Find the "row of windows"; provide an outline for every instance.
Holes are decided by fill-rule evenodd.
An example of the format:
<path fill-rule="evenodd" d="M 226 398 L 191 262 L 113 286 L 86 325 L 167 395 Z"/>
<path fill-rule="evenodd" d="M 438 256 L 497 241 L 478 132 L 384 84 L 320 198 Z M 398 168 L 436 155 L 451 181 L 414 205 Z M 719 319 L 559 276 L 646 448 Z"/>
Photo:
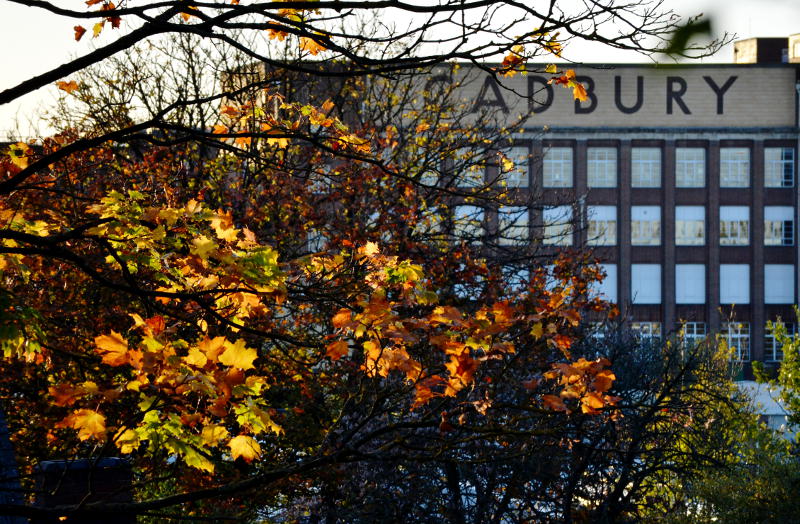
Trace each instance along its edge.
<path fill-rule="evenodd" d="M 751 149 L 746 147 L 722 147 L 719 151 L 720 187 L 745 188 L 751 186 Z M 707 157 L 705 148 L 679 147 L 675 149 L 675 186 L 681 188 L 701 188 L 706 186 Z M 551 147 L 544 150 L 542 166 L 542 183 L 544 188 L 573 188 L 574 156 L 573 147 Z M 657 147 L 632 147 L 631 152 L 631 186 L 637 188 L 657 188 L 662 186 L 662 149 Z M 615 147 L 588 147 L 587 152 L 587 185 L 591 188 L 613 188 L 618 186 L 618 153 Z M 793 148 L 781 147 L 765 147 L 764 152 L 764 187 L 790 187 L 794 186 L 795 153 Z M 504 153 L 514 162 L 514 167 L 503 174 L 508 187 L 528 187 L 528 162 L 531 153 L 527 147 L 512 147 Z M 460 185 L 466 187 L 477 187 L 483 184 L 483 168 L 474 165 L 460 175 Z"/>
<path fill-rule="evenodd" d="M 731 356 L 734 360 L 747 361 L 751 359 L 750 342 L 750 324 L 746 322 L 723 322 L 720 326 L 720 335 L 731 351 Z M 706 322 L 686 322 L 680 326 L 679 336 L 685 344 L 700 344 L 708 337 Z M 783 347 L 773 333 L 773 324 L 769 323 L 765 326 L 764 345 L 764 361 L 783 361 Z M 631 329 L 638 332 L 643 339 L 660 339 L 662 335 L 661 322 L 631 322 Z M 781 322 L 782 328 L 787 335 L 793 335 L 797 332 L 795 323 Z"/>
<path fill-rule="evenodd" d="M 681 246 L 706 245 L 705 206 L 675 206 L 675 244 Z M 794 246 L 794 209 L 790 206 L 764 206 L 764 246 Z M 720 206 L 719 223 L 720 246 L 738 245 L 750 245 L 750 215 L 748 206 Z M 661 206 L 631 206 L 631 245 L 661 245 Z M 592 245 L 617 245 L 617 206 L 588 206 L 587 212 L 588 224 L 587 244 Z M 561 242 L 570 242 L 571 238 L 565 238 Z"/>
<path fill-rule="evenodd" d="M 662 266 L 658 264 L 631 264 L 630 300 L 634 304 L 662 304 Z M 795 266 L 790 264 L 764 264 L 764 304 L 795 304 Z M 706 304 L 706 266 L 702 264 L 675 264 L 675 303 L 680 304 Z M 746 264 L 720 264 L 719 269 L 719 304 L 750 304 L 750 266 Z M 618 302 L 618 269 L 616 264 L 605 264 L 601 266 L 607 275 L 603 282 L 596 285 L 595 291 L 597 295 L 612 302 Z"/>
<path fill-rule="evenodd" d="M 612 246 L 617 244 L 618 238 L 617 206 L 587 206 L 587 244 L 594 246 Z M 675 244 L 679 246 L 697 246 L 706 244 L 705 208 L 701 206 L 675 206 Z M 764 246 L 794 246 L 794 209 L 790 206 L 764 206 Z M 748 206 L 720 206 L 719 242 L 721 246 L 735 246 L 748 245 L 750 241 L 750 219 Z M 656 246 L 661 244 L 661 206 L 631 206 L 631 244 L 638 246 Z M 572 246 L 573 210 L 572 206 L 552 206 L 544 209 L 542 215 L 543 230 L 542 241 L 545 245 Z M 498 208 L 498 230 L 500 243 L 510 245 L 528 242 L 529 236 L 529 212 L 526 207 L 511 206 Z M 469 205 L 462 205 L 454 207 L 454 234 L 459 237 L 476 238 L 482 236 L 484 217 L 483 207 Z"/>

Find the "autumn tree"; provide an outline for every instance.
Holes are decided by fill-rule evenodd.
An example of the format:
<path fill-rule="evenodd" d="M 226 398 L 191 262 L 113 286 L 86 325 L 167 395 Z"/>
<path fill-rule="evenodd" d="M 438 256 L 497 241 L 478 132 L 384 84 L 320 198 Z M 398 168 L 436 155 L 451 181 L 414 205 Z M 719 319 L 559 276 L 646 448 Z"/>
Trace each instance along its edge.
<path fill-rule="evenodd" d="M 49 509 L 5 504 L 3 512 L 31 516 L 146 514 L 181 505 L 180 513 L 248 519 L 288 502 L 315 498 L 352 464 L 367 465 L 403 457 L 425 463 L 476 443 L 506 462 L 525 449 L 539 422 L 577 414 L 599 421 L 617 418 L 608 360 L 572 355 L 582 317 L 610 312 L 590 291 L 599 269 L 578 253 L 559 255 L 548 270 L 525 248 L 520 255 L 498 241 L 498 226 L 483 229 L 476 216 L 454 224 L 453 206 L 478 203 L 489 209 L 515 196 L 502 176 L 514 170 L 514 161 L 503 154 L 503 130 L 486 144 L 474 121 L 460 120 L 439 104 L 404 103 L 391 97 L 419 93 L 414 79 L 451 59 L 463 59 L 499 79 L 521 72 L 530 56 L 560 53 L 565 39 L 584 35 L 617 48 L 649 49 L 643 38 L 664 36 L 672 28 L 670 15 L 609 2 L 577 13 L 479 1 L 421 6 L 403 3 L 289 2 L 256 5 L 163 3 L 135 6 L 90 1 L 88 12 L 37 2 L 34 6 L 76 19 L 75 36 L 81 46 L 90 20 L 93 33 L 120 32 L 111 43 L 0 94 L 0 104 L 51 83 L 95 113 L 90 121 L 67 114 L 72 127 L 37 144 L 12 144 L 2 166 L 3 369 L 3 394 L 25 472 L 44 459 L 125 455 L 134 463 L 139 478 L 137 503 L 102 502 Z M 162 85 L 157 97 L 134 81 L 132 91 L 110 87 L 104 100 L 84 79 L 68 77 L 154 38 L 173 33 L 197 38 L 180 41 L 186 49 L 209 42 L 238 51 L 236 67 L 214 73 L 210 84 Z M 355 31 L 351 22 L 367 9 L 419 15 L 404 29 L 377 24 L 378 33 Z M 606 35 L 591 28 L 611 12 L 628 18 L 631 29 Z M 583 89 L 568 72 L 552 66 L 545 71 L 579 98 Z M 281 89 L 294 81 L 323 96 L 303 99 Z M 469 171 L 485 172 L 491 174 L 469 188 L 458 182 Z M 524 270 L 517 287 L 508 285 L 506 266 Z M 248 33 L 262 35 L 265 41 L 243 40 Z M 493 56 L 504 61 L 492 66 L 482 61 Z M 372 114 L 358 109 L 368 99 Z M 404 77 L 409 89 L 395 89 Z M 509 264 L 492 263 L 501 254 Z"/>

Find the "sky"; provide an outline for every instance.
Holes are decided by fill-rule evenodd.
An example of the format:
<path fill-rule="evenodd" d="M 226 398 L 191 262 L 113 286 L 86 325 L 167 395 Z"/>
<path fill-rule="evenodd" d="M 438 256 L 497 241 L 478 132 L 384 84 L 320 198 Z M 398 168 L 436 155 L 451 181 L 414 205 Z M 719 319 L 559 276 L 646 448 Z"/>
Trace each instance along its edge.
<path fill-rule="evenodd" d="M 66 20 L 38 9 L 23 7 L 5 0 L 0 0 L 0 49 L 4 50 L 1 60 L 0 89 L 8 88 L 30 77 L 44 72 L 65 62 L 72 56 L 90 49 L 85 43 L 88 34 L 80 44 L 74 41 L 72 28 L 75 24 L 75 20 Z M 718 36 L 724 33 L 735 34 L 737 38 L 784 36 L 800 32 L 800 0 L 664 0 L 664 6 L 685 17 L 703 13 L 711 18 L 714 31 Z M 24 136 L 35 134 L 30 123 L 32 115 L 53 102 L 55 88 L 44 88 L 10 104 L 0 107 L 0 141 L 10 132 Z M 584 62 L 645 62 L 651 60 L 644 56 L 612 51 L 600 46 L 574 43 L 566 51 L 572 60 Z M 714 56 L 705 58 L 703 62 L 730 62 L 732 58 L 732 46 L 728 45 Z M 101 35 L 98 44 L 113 35 Z M 582 0 L 559 0 L 563 2 L 577 2 Z M 81 0 L 70 0 L 67 5 Z"/>

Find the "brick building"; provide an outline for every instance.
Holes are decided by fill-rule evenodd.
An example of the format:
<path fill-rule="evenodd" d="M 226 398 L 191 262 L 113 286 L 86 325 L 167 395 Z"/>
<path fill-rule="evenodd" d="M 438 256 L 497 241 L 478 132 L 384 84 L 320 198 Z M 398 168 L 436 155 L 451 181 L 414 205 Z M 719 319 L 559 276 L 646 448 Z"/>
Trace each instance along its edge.
<path fill-rule="evenodd" d="M 516 133 L 509 153 L 519 165 L 518 172 L 507 180 L 508 185 L 541 195 L 542 206 L 497 211 L 497 217 L 483 217 L 486 224 L 512 225 L 515 231 L 549 247 L 590 245 L 601 259 L 608 276 L 599 291 L 619 304 L 634 328 L 653 335 L 665 335 L 683 327 L 686 337 L 702 337 L 710 333 L 724 333 L 741 361 L 778 361 L 783 357 L 766 328 L 767 322 L 783 318 L 791 330 L 794 326 L 793 306 L 798 297 L 797 184 L 798 117 L 800 35 L 786 39 L 752 39 L 735 43 L 735 64 L 699 64 L 657 67 L 650 65 L 585 65 L 576 69 L 578 79 L 588 88 L 589 100 L 579 103 L 537 74 L 508 78 L 501 87 L 487 74 L 483 80 L 465 82 L 460 95 L 463 101 L 507 115 L 509 120 L 530 110 L 533 114 L 525 128 Z M 455 216 L 469 214 L 456 206 Z M 460 81 L 441 75 L 440 81 Z"/>

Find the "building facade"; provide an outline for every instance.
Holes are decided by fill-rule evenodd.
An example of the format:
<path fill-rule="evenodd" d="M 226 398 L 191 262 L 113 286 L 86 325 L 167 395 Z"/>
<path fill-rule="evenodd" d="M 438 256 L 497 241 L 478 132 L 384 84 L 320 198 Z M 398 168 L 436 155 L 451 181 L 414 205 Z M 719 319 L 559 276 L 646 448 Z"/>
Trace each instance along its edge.
<path fill-rule="evenodd" d="M 749 361 L 781 361 L 782 355 L 767 326 L 781 318 L 792 331 L 798 294 L 798 185 L 797 181 L 799 64 L 790 44 L 799 39 L 737 42 L 735 64 L 674 66 L 626 65 L 581 66 L 575 72 L 588 91 L 588 100 L 579 102 L 537 74 L 508 78 L 499 86 L 491 76 L 464 86 L 461 99 L 477 108 L 491 108 L 512 118 L 531 110 L 527 126 L 514 134 L 514 144 L 506 153 L 518 163 L 517 173 L 507 181 L 510 186 L 541 193 L 542 206 L 518 216 L 515 226 L 549 249 L 584 245 L 592 248 L 601 260 L 608 277 L 597 291 L 618 304 L 634 329 L 656 336 L 683 330 L 684 336 L 701 338 L 713 333 L 723 333 L 749 375 Z M 499 209 L 498 221 L 502 226 L 504 210 Z"/>

